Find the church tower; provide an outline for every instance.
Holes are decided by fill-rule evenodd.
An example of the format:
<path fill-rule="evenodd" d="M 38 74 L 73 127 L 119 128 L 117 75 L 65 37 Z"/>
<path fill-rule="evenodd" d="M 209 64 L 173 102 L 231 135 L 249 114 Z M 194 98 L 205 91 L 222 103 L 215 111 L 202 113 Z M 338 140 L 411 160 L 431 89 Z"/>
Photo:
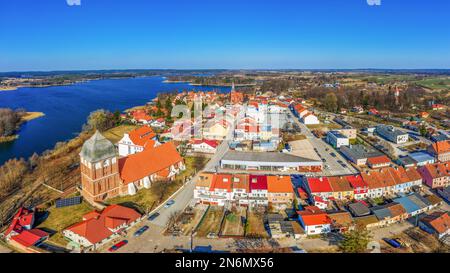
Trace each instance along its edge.
<path fill-rule="evenodd" d="M 100 202 L 112 197 L 119 195 L 119 188 L 121 180 L 119 173 L 119 166 L 118 157 L 114 145 L 97 131 L 92 137 L 84 143 L 80 153 L 81 185 L 81 192 L 84 198 L 91 202 Z"/>

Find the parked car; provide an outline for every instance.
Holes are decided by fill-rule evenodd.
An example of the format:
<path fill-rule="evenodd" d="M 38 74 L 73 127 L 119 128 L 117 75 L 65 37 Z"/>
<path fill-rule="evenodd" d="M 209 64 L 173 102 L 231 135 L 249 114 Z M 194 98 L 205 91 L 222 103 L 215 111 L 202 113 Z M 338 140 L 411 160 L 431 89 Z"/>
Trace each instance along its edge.
<path fill-rule="evenodd" d="M 157 218 L 160 214 L 158 213 L 154 213 L 147 218 L 149 219 L 147 220 L 152 221 Z"/>
<path fill-rule="evenodd" d="M 174 200 L 170 200 L 163 206 L 166 208 L 168 208 L 174 204 L 176 202 Z"/>
<path fill-rule="evenodd" d="M 333 157 L 336 157 L 336 154 L 335 153 L 331 153 L 329 154 Z"/>
<path fill-rule="evenodd" d="M 127 244 L 128 244 L 128 241 L 127 240 L 123 240 L 118 243 L 109 248 L 109 251 L 112 252 L 116 251 L 117 250 Z"/>
<path fill-rule="evenodd" d="M 134 237 L 137 237 L 141 235 L 150 228 L 149 227 L 149 226 L 146 225 L 144 226 L 139 229 L 134 233 Z"/>

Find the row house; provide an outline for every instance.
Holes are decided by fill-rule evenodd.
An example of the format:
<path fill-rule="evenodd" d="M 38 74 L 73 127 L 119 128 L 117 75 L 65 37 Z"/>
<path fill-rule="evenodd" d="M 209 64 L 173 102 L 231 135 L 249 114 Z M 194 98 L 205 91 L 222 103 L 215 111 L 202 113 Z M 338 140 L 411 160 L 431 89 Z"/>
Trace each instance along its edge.
<path fill-rule="evenodd" d="M 450 140 L 445 140 L 443 141 L 438 141 L 434 143 L 428 147 L 427 151 L 436 158 L 437 161 L 442 162 L 446 162 L 450 161 Z"/>
<path fill-rule="evenodd" d="M 327 213 L 315 206 L 307 206 L 303 211 L 297 211 L 299 221 L 301 225 L 304 230 L 306 235 L 313 235 L 329 233 L 331 230 L 331 224 L 332 222 Z"/>
<path fill-rule="evenodd" d="M 441 188 L 446 187 L 450 185 L 450 163 L 439 163 L 435 164 L 430 164 L 420 167 L 418 170 L 421 175 L 423 179 L 425 184 L 432 188 Z"/>
<path fill-rule="evenodd" d="M 267 176 L 263 175 L 227 174 L 219 174 L 201 173 L 196 183 L 194 190 L 194 198 L 201 203 L 223 206 L 228 203 L 232 203 L 240 205 L 261 206 L 267 206 L 269 203 L 277 207 L 284 207 L 292 203 L 294 196 L 291 180 L 289 176 Z"/>

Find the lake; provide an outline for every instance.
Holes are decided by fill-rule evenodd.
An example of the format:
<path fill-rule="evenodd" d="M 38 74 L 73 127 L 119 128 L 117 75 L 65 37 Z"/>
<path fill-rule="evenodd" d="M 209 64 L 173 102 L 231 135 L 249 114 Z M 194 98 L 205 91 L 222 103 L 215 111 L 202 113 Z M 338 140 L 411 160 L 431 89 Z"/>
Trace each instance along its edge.
<path fill-rule="evenodd" d="M 135 106 L 142 105 L 156 97 L 157 93 L 188 90 L 195 90 L 224 92 L 229 91 L 230 87 L 192 86 L 187 83 L 164 83 L 164 77 L 143 77 L 139 78 L 117 79 L 98 80 L 70 85 L 39 88 L 21 88 L 17 90 L 0 92 L 0 108 L 24 108 L 28 111 L 44 112 L 45 116 L 23 124 L 18 132 L 20 136 L 16 141 L 7 143 L 0 143 L 0 165 L 11 158 L 27 158 L 35 152 L 39 154 L 48 149 L 52 149 L 57 142 L 71 139 L 78 135 L 90 112 L 100 109 L 106 109 L 111 111 L 118 110 L 122 111 Z"/>

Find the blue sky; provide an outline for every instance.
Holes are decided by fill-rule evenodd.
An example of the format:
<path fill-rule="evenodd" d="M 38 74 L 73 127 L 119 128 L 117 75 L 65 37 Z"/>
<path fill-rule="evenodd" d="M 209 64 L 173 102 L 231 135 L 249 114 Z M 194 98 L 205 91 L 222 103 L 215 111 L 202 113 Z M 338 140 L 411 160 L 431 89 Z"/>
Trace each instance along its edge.
<path fill-rule="evenodd" d="M 245 69 L 268 68 L 431 68 L 450 68 L 450 0 L 381 0 L 381 6 L 369 6 L 365 0 L 145 0 L 81 0 L 81 6 L 68 6 L 65 0 L 0 0 L 0 71 L 59 70 L 84 69 L 169 68 L 189 69 L 208 68 L 241 68 Z"/>

